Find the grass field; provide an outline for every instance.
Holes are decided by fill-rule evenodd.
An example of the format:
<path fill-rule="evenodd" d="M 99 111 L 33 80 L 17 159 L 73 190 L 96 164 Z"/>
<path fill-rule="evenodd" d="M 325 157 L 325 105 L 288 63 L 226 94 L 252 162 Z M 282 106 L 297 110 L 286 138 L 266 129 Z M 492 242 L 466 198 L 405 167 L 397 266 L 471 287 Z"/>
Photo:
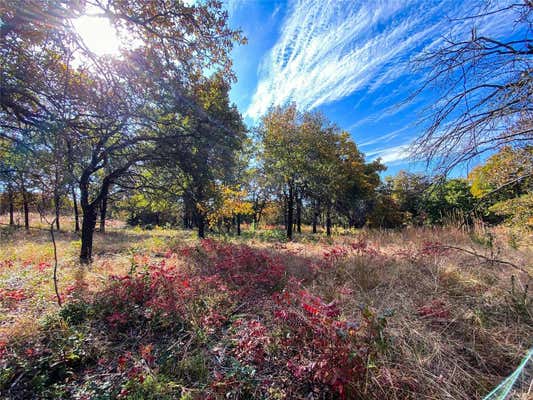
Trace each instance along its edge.
<path fill-rule="evenodd" d="M 277 230 L 245 231 L 242 237 L 218 236 L 199 242 L 193 232 L 167 229 L 140 230 L 113 220 L 106 235 L 96 234 L 95 259 L 89 268 L 77 265 L 78 235 L 67 232 L 57 233 L 58 262 L 58 289 L 63 305 L 58 307 L 53 282 L 54 257 L 49 231 L 1 228 L 0 237 L 0 398 L 162 398 L 311 399 L 334 398 L 373 399 L 480 399 L 515 369 L 533 342 L 531 295 L 527 291 L 532 271 L 532 248 L 527 236 L 514 236 L 502 228 L 470 232 L 449 228 L 407 228 L 401 231 L 364 230 L 338 233 L 332 238 L 304 233 L 288 244 Z M 532 398 L 528 381 L 515 394 L 520 399 Z"/>

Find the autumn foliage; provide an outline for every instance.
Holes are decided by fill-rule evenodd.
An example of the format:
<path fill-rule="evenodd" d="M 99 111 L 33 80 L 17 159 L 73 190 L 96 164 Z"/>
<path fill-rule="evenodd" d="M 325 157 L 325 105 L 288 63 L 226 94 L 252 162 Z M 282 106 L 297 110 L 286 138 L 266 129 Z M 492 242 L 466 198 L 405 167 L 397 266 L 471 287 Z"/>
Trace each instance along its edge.
<path fill-rule="evenodd" d="M 120 398 L 125 397 L 153 381 L 155 375 L 176 379 L 197 390 L 198 398 L 224 398 L 229 392 L 241 398 L 251 394 L 267 396 L 274 388 L 290 396 L 301 397 L 311 389 L 344 398 L 357 387 L 366 370 L 366 361 L 373 351 L 375 317 L 370 313 L 361 313 L 357 320 L 343 318 L 342 304 L 321 298 L 306 288 L 304 283 L 290 274 L 282 258 L 270 250 L 204 239 L 196 245 L 176 248 L 167 252 L 158 262 L 142 256 L 134 256 L 129 274 L 110 276 L 105 288 L 93 294 L 80 284 L 66 288 L 62 294 L 67 303 L 55 328 L 60 336 L 75 332 L 81 335 L 86 354 L 77 357 L 75 363 L 69 358 L 58 357 L 53 347 L 58 340 L 50 338 L 39 344 L 27 343 L 23 346 L 1 343 L 2 364 L 16 372 L 29 363 L 36 370 L 46 369 L 53 357 L 55 363 L 80 375 L 93 371 L 114 376 L 109 390 Z M 179 349 L 185 340 L 199 352 L 204 371 L 200 383 L 170 368 L 166 349 L 174 343 L 181 343 L 172 355 L 176 362 L 187 358 L 186 350 Z M 323 261 L 306 268 L 315 273 L 317 268 L 330 268 L 331 260 L 347 254 L 348 249 L 333 247 L 325 253 Z M 90 356 L 91 348 L 97 343 L 109 343 L 114 350 L 105 355 Z M 54 382 L 63 384 L 74 394 L 76 389 L 47 370 L 46 387 Z M 24 291 L 4 291 L 2 301 L 17 301 L 24 298 Z M 35 390 L 32 380 L 16 383 L 28 391 Z"/>

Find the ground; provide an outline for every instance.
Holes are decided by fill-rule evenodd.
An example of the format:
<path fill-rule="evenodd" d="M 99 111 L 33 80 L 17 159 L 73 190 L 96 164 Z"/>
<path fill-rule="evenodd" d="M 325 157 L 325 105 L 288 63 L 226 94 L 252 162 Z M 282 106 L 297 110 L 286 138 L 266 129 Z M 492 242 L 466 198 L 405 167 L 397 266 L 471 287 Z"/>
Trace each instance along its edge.
<path fill-rule="evenodd" d="M 243 237 L 217 236 L 199 242 L 192 231 L 161 229 L 145 230 L 131 228 L 112 220 L 105 235 L 96 233 L 95 260 L 89 268 L 77 265 L 78 235 L 66 232 L 56 233 L 58 256 L 58 291 L 63 307 L 58 306 L 52 278 L 54 266 L 53 248 L 48 230 L 0 229 L 0 398 L 182 398 L 240 398 L 467 399 L 480 399 L 514 370 L 532 345 L 532 307 L 527 289 L 532 271 L 532 250 L 528 235 L 511 235 L 507 229 L 409 228 L 399 231 L 362 230 L 336 233 L 333 238 L 305 233 L 287 244 L 278 230 L 244 231 Z M 516 390 L 516 398 L 527 399 L 529 381 Z M 45 228 L 37 219 L 33 224 Z"/>

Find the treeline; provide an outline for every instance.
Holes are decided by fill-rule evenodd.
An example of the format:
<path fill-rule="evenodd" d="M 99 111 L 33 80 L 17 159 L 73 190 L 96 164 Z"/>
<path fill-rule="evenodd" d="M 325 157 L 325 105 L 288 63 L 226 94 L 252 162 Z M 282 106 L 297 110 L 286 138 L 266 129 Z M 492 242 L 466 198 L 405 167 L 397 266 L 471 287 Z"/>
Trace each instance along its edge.
<path fill-rule="evenodd" d="M 471 172 L 467 179 L 442 179 L 403 171 L 382 181 L 379 174 L 387 168 L 378 160 L 368 163 L 348 134 L 317 112 L 299 112 L 295 104 L 271 109 L 261 120 L 257 127 L 246 136 L 242 127 L 232 138 L 231 145 L 221 145 L 212 140 L 189 142 L 190 148 L 187 152 L 171 142 L 158 149 L 158 155 L 141 164 L 133 166 L 110 184 L 100 203 L 95 206 L 98 211 L 100 232 L 105 232 L 106 217 L 110 211 L 131 224 L 149 228 L 160 224 L 198 230 L 199 237 L 204 237 L 207 231 L 241 233 L 241 224 L 246 223 L 256 229 L 263 225 L 283 225 L 289 240 L 306 225 L 313 234 L 323 229 L 330 236 L 334 225 L 345 228 L 398 228 L 410 225 L 470 225 L 475 217 L 494 224 L 508 219 L 518 226 L 530 227 L 533 207 L 531 173 L 533 169 L 533 147 L 519 148 L 505 147 Z M 50 155 L 39 158 L 40 162 L 30 170 L 17 163 L 17 147 L 3 145 L 3 189 L 0 195 L 0 212 L 10 214 L 10 223 L 14 224 L 13 211 L 21 209 L 27 227 L 29 210 L 54 212 L 57 230 L 62 214 L 72 213 L 78 231 L 78 187 L 67 179 L 58 184 L 45 161 L 54 159 Z"/>
<path fill-rule="evenodd" d="M 250 165 L 244 167 L 235 186 L 219 188 L 218 197 L 206 208 L 209 227 L 212 231 L 241 233 L 240 224 L 245 222 L 255 229 L 261 226 L 283 226 L 289 239 L 306 225 L 313 234 L 323 230 L 329 236 L 333 225 L 344 228 L 396 228 L 425 225 L 450 225 L 468 227 L 476 220 L 491 224 L 510 222 L 516 227 L 529 229 L 533 227 L 533 199 L 532 193 L 533 147 L 516 148 L 505 147 L 471 172 L 467 178 L 441 178 L 403 171 L 381 180 L 378 174 L 386 168 L 379 160 L 368 163 L 349 136 L 330 123 L 320 113 L 306 113 L 299 115 L 300 120 L 292 118 L 298 114 L 294 106 L 275 109 L 265 116 L 258 129 Z M 161 193 L 143 190 L 114 203 L 117 213 L 125 212 L 131 223 L 147 226 L 168 224 L 193 229 L 196 223 L 187 215 L 188 205 L 185 199 L 173 202 L 164 200 Z M 289 114 L 296 128 L 277 130 L 284 120 L 279 114 Z"/>

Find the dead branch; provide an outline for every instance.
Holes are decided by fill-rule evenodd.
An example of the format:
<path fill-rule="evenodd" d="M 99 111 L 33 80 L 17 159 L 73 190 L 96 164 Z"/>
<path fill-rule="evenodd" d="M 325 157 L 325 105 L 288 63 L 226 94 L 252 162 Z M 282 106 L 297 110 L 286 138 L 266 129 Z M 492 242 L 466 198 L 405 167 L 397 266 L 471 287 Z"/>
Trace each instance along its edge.
<path fill-rule="evenodd" d="M 459 251 L 476 257 L 484 260 L 492 264 L 496 263 L 498 264 L 507 265 L 524 273 L 529 277 L 531 276 L 529 272 L 524 268 L 513 263 L 508 261 L 497 259 L 493 257 L 488 257 L 482 254 L 476 252 L 472 250 L 466 249 L 456 246 L 440 244 L 435 244 L 427 247 L 430 249 L 447 249 Z"/>

